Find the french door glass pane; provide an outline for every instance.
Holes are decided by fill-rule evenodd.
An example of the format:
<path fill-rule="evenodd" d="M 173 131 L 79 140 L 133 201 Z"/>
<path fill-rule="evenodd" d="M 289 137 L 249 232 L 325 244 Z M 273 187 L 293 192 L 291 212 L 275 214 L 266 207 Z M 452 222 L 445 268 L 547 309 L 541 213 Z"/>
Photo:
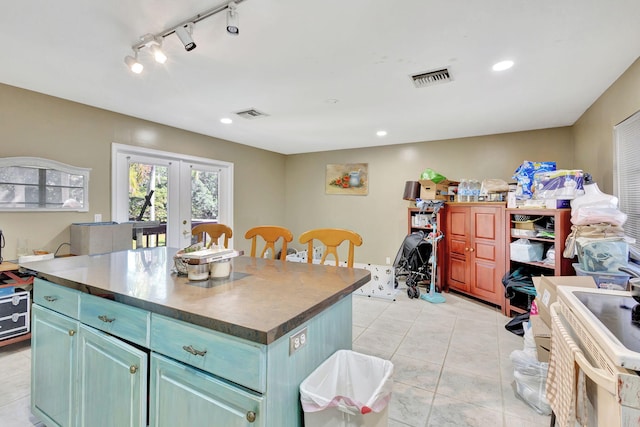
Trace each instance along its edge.
<path fill-rule="evenodd" d="M 166 241 L 167 203 L 168 166 L 137 162 L 129 162 L 129 220 L 134 221 L 158 222 L 157 228 L 144 228 L 145 238 L 142 246 L 164 246 Z"/>
<path fill-rule="evenodd" d="M 219 217 L 219 171 L 209 171 L 192 168 L 191 173 L 191 218 L 192 224 L 203 222 L 217 222 Z"/>

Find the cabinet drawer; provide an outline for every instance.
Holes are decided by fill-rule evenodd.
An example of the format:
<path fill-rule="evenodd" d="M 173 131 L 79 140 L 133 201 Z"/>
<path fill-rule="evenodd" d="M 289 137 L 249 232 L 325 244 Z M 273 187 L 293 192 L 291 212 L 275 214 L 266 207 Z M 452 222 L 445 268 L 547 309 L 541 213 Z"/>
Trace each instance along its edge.
<path fill-rule="evenodd" d="M 208 329 L 159 315 L 153 314 L 151 325 L 151 349 L 155 351 L 259 392 L 264 392 L 266 388 L 266 346 L 224 334 Z"/>
<path fill-rule="evenodd" d="M 37 278 L 34 281 L 33 293 L 34 303 L 50 309 L 78 320 L 79 304 L 79 300 L 80 292 L 73 289 L 68 288 Z"/>
<path fill-rule="evenodd" d="M 28 313 L 29 309 L 29 292 L 17 292 L 8 296 L 0 297 L 0 318 L 6 317 L 11 315 L 16 314 Z"/>
<path fill-rule="evenodd" d="M 143 346 L 148 348 L 149 344 L 150 314 L 148 311 L 129 306 L 103 298 L 87 294 L 81 294 L 80 301 L 80 314 L 79 319 L 81 322 L 116 336 Z"/>
<path fill-rule="evenodd" d="M 12 315 L 4 317 L 0 317 L 0 339 L 4 339 L 24 334 L 29 332 L 29 318 L 28 313 L 23 313 L 21 314 L 15 313 Z"/>

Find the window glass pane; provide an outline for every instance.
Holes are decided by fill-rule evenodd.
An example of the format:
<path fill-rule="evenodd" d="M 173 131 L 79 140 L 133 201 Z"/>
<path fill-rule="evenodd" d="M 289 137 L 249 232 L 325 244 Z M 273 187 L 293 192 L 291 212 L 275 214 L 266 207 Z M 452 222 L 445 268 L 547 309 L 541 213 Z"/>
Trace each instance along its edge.
<path fill-rule="evenodd" d="M 167 217 L 167 186 L 168 168 L 165 166 L 132 162 L 129 165 L 129 220 L 158 221 L 162 223 L 166 223 Z M 148 196 L 150 204 L 145 205 Z"/>
<path fill-rule="evenodd" d="M 191 175 L 192 205 L 192 222 L 196 222 L 210 220 L 218 220 L 219 214 L 219 172 L 215 171 L 207 171 L 192 169 Z"/>

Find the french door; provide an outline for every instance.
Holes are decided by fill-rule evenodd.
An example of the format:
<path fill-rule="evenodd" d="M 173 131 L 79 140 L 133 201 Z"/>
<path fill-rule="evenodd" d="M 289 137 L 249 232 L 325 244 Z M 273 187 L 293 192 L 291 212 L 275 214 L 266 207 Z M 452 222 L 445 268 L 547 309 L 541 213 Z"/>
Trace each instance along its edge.
<path fill-rule="evenodd" d="M 211 222 L 223 223 L 232 228 L 233 209 L 232 190 L 233 164 L 214 160 L 113 143 L 112 148 L 112 219 L 118 222 L 133 221 L 138 234 L 137 246 L 167 246 L 181 248 L 191 245 L 191 233 L 192 223 Z"/>

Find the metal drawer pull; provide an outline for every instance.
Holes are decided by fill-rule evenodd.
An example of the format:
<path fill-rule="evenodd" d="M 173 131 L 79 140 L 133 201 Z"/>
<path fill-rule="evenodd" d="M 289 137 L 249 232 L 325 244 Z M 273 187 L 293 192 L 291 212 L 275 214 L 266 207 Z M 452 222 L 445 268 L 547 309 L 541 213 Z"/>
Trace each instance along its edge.
<path fill-rule="evenodd" d="M 193 355 L 200 356 L 205 356 L 207 352 L 207 350 L 204 350 L 200 351 L 195 349 L 190 345 L 188 346 L 183 346 L 183 350 L 184 350 Z"/>
<path fill-rule="evenodd" d="M 69 336 L 74 336 L 76 332 L 76 331 L 72 329 L 68 331 Z"/>
<path fill-rule="evenodd" d="M 99 315 L 98 318 L 100 320 L 103 322 L 107 323 L 111 323 L 117 319 L 113 318 L 110 318 L 105 315 Z"/>
<path fill-rule="evenodd" d="M 54 296 L 44 296 L 43 299 L 49 302 L 53 302 L 57 300 L 58 298 Z"/>
<path fill-rule="evenodd" d="M 130 368 L 130 372 L 131 374 L 135 374 L 137 372 L 138 368 L 136 365 L 131 365 Z"/>
<path fill-rule="evenodd" d="M 251 411 L 248 411 L 246 415 L 246 418 L 248 422 L 252 423 L 255 421 L 256 417 L 256 416 L 255 412 Z"/>

